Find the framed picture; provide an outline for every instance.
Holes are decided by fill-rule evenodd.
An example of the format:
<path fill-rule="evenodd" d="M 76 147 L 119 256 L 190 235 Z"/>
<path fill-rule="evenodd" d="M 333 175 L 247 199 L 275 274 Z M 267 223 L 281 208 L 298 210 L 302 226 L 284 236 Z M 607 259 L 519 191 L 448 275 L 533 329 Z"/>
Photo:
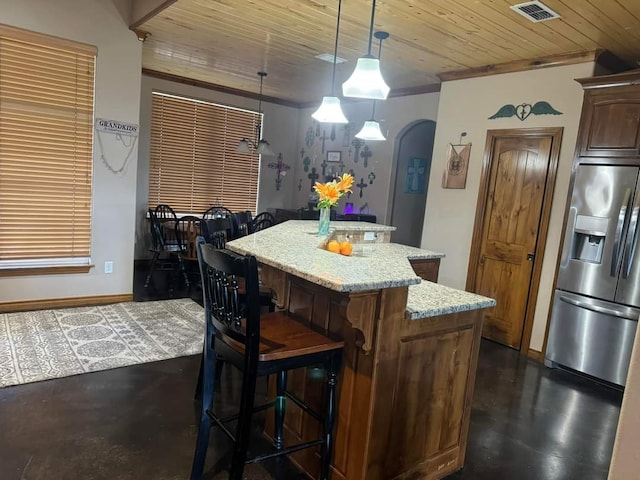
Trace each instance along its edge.
<path fill-rule="evenodd" d="M 341 160 L 341 151 L 327 151 L 327 162 L 334 163 L 339 163 Z"/>

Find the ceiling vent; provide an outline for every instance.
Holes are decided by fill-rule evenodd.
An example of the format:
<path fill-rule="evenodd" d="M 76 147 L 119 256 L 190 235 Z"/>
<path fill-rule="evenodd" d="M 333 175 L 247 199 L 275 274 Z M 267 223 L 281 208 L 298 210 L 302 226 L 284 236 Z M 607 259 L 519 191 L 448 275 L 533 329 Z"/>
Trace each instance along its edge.
<path fill-rule="evenodd" d="M 323 54 L 319 54 L 314 57 L 318 59 L 333 64 L 334 58 L 333 54 L 325 53 Z M 347 60 L 341 57 L 337 56 L 336 59 L 336 64 L 345 63 Z"/>
<path fill-rule="evenodd" d="M 560 18 L 560 15 L 539 1 L 532 1 L 511 6 L 510 8 L 535 23 L 555 19 Z"/>

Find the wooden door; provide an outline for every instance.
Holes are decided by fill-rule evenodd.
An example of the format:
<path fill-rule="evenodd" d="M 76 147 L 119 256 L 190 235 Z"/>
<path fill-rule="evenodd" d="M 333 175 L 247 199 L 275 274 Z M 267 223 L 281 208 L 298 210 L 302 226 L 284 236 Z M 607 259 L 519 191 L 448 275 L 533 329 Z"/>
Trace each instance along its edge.
<path fill-rule="evenodd" d="M 537 255 L 540 268 L 543 250 L 540 246 L 541 225 L 545 237 L 557 160 L 557 147 L 553 153 L 554 143 L 560 143 L 552 134 L 535 134 L 540 128 L 530 132 L 518 130 L 516 134 L 505 131 L 489 132 L 482 186 L 476 216 L 476 225 L 468 281 L 471 285 L 470 290 L 497 299 L 496 307 L 484 315 L 483 336 L 520 350 L 523 345 L 523 335 L 528 316 L 532 317 L 537 289 L 537 278 L 533 276 Z M 528 350 L 530 327 L 524 347 Z"/>

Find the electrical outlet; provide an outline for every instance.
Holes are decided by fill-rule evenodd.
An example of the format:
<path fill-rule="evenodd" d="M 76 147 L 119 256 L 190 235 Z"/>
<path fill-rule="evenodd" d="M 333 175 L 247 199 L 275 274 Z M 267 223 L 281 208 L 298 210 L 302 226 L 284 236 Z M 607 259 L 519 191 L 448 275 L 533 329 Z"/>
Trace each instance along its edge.
<path fill-rule="evenodd" d="M 104 266 L 104 272 L 105 274 L 109 274 L 113 273 L 113 261 L 105 261 Z"/>

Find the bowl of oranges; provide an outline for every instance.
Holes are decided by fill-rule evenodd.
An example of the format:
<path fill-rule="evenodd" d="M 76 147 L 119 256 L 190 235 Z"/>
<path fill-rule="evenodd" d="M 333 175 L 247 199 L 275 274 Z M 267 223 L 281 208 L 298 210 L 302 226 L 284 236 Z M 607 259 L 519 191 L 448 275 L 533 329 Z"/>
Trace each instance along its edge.
<path fill-rule="evenodd" d="M 353 252 L 353 247 L 351 243 L 347 241 L 340 242 L 336 240 L 330 240 L 326 245 L 326 250 L 334 253 L 338 253 L 345 256 L 350 256 Z"/>

